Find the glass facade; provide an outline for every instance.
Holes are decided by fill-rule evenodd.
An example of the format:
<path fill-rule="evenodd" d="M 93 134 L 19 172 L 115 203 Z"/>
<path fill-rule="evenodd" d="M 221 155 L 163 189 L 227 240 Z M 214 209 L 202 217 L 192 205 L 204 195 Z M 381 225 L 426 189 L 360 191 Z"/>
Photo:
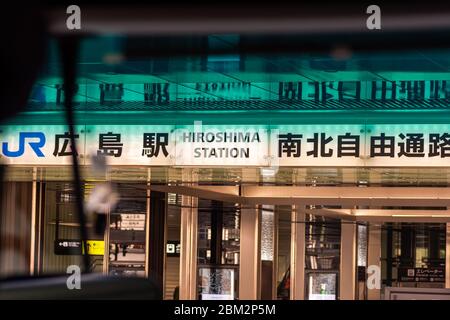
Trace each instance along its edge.
<path fill-rule="evenodd" d="M 306 250 L 305 258 L 306 264 L 305 275 L 307 284 L 306 288 L 307 292 L 306 297 L 310 300 L 336 300 L 338 289 L 338 278 L 340 266 L 340 253 L 341 231 L 341 226 L 338 220 L 333 221 L 332 219 L 310 215 L 307 219 L 305 230 L 306 242 L 305 240 Z"/>
<path fill-rule="evenodd" d="M 198 298 L 202 300 L 217 299 L 233 300 L 238 299 L 239 281 L 239 258 L 240 252 L 239 248 L 240 242 L 240 208 L 233 204 L 199 199 L 198 226 L 198 282 Z"/>
<path fill-rule="evenodd" d="M 414 287 L 426 287 L 445 288 L 445 246 L 446 228 L 445 224 L 404 224 L 387 224 L 383 231 L 383 257 L 386 257 L 381 261 L 384 265 L 383 284 L 387 286 Z"/>

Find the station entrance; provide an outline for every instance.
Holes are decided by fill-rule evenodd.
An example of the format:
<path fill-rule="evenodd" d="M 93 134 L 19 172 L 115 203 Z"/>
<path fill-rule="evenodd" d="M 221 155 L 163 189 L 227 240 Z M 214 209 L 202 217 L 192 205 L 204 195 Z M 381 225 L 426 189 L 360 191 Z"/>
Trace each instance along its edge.
<path fill-rule="evenodd" d="M 340 186 L 329 187 L 321 186 L 287 186 L 242 185 L 236 186 L 203 186 L 173 187 L 172 190 L 190 197 L 202 196 L 219 201 L 227 200 L 239 207 L 240 223 L 239 295 L 255 299 L 382 299 L 384 287 L 445 288 L 448 284 L 448 225 L 450 216 L 445 204 L 448 193 L 447 188 L 425 187 L 371 187 L 366 185 L 350 187 Z M 155 186 L 160 191 L 168 187 Z"/>
<path fill-rule="evenodd" d="M 273 177 L 258 169 L 138 168 L 111 167 L 107 178 L 120 196 L 118 203 L 108 214 L 105 233 L 97 234 L 93 222 L 88 221 L 91 270 L 100 273 L 154 278 L 163 288 L 164 299 L 267 299 L 351 300 L 383 299 L 385 289 L 390 287 L 413 288 L 449 288 L 449 230 L 450 214 L 447 208 L 450 198 L 450 191 L 441 180 L 433 180 L 440 185 L 426 185 L 427 179 L 434 179 L 435 169 L 413 169 L 392 171 L 386 176 L 382 170 L 364 169 L 370 171 L 368 180 L 362 180 L 361 169 L 281 168 Z M 67 266 L 80 263 L 80 253 L 70 247 L 79 239 L 79 226 L 74 213 L 73 188 L 63 168 L 15 168 L 9 170 L 8 193 L 4 194 L 5 213 L 18 201 L 22 204 L 23 229 L 35 231 L 24 243 L 15 267 L 2 266 L 9 273 L 22 271 L 37 274 L 65 273 Z M 98 180 L 85 179 L 84 193 L 87 198 Z M 411 186 L 398 182 L 413 180 L 417 182 Z M 29 169 L 34 181 L 29 181 Z"/>

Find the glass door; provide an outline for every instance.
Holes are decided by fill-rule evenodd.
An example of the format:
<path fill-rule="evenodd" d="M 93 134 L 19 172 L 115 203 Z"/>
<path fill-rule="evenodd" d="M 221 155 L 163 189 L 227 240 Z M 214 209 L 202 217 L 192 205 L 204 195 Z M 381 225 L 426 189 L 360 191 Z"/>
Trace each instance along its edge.
<path fill-rule="evenodd" d="M 240 209 L 238 205 L 216 201 L 212 201 L 199 199 L 198 206 L 198 284 L 198 298 L 201 300 L 231 300 L 238 299 L 240 239 Z"/>
<path fill-rule="evenodd" d="M 147 204 L 147 197 L 146 184 L 130 184 L 122 183 L 117 186 L 120 195 L 120 199 L 114 211 L 110 213 L 109 230 L 109 274 L 113 275 L 132 276 L 145 276 L 146 252 L 146 226 Z"/>
<path fill-rule="evenodd" d="M 338 300 L 338 285 L 340 261 L 341 227 L 340 220 L 311 215 L 307 215 L 305 229 L 305 243 L 306 247 L 305 260 L 305 278 L 306 282 L 305 291 L 305 298 L 309 300 Z"/>

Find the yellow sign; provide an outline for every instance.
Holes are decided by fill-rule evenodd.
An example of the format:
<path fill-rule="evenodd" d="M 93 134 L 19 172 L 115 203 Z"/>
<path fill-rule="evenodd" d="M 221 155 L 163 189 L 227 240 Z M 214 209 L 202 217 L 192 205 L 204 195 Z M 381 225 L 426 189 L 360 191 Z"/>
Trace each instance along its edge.
<path fill-rule="evenodd" d="M 103 240 L 87 240 L 88 254 L 89 255 L 104 255 L 105 249 L 105 244 Z M 84 246 L 82 251 L 83 253 L 84 255 Z"/>

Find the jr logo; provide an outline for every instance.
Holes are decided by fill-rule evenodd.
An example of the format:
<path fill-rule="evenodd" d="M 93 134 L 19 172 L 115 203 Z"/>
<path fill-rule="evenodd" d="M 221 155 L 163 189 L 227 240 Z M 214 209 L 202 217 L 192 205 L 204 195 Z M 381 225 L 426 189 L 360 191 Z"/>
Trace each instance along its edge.
<path fill-rule="evenodd" d="M 9 150 L 8 142 L 2 142 L 2 152 L 5 156 L 10 157 L 19 157 L 23 155 L 25 150 L 25 143 L 27 139 L 33 139 L 33 141 L 28 141 L 28 143 L 31 148 L 38 157 L 44 157 L 44 155 L 40 149 L 45 145 L 46 139 L 44 133 L 40 132 L 19 132 L 19 146 L 17 151 L 13 151 Z"/>

